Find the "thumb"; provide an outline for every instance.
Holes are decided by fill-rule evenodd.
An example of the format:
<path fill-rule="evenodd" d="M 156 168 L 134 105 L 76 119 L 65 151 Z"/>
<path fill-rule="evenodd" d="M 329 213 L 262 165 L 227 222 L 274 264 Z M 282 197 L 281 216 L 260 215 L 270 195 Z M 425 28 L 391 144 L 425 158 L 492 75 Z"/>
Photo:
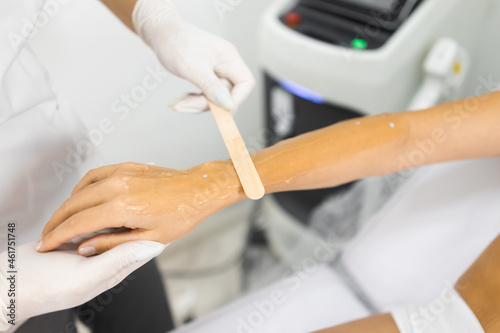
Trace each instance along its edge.
<path fill-rule="evenodd" d="M 99 278 L 102 283 L 96 287 L 98 292 L 103 292 L 115 286 L 134 271 L 159 254 L 165 249 L 166 245 L 157 242 L 147 241 L 134 241 L 119 245 L 108 251 L 100 255 L 88 259 L 88 263 L 91 267 L 90 271 L 95 273 Z"/>
<path fill-rule="evenodd" d="M 236 107 L 233 99 L 229 90 L 224 83 L 225 79 L 220 79 L 215 73 L 211 72 L 204 75 L 202 80 L 203 84 L 199 86 L 205 96 L 210 100 L 219 106 L 226 110 L 232 110 Z"/>

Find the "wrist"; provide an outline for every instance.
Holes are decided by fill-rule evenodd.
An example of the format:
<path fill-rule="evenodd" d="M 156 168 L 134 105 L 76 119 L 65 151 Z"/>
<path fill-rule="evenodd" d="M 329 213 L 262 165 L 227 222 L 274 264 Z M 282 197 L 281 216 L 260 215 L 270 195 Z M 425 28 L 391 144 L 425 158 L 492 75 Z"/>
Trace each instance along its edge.
<path fill-rule="evenodd" d="M 222 209 L 247 198 L 244 192 L 235 169 L 230 159 L 229 160 L 217 161 L 207 162 L 191 169 L 202 178 L 209 183 L 205 186 L 210 193 L 211 201 L 220 203 Z"/>

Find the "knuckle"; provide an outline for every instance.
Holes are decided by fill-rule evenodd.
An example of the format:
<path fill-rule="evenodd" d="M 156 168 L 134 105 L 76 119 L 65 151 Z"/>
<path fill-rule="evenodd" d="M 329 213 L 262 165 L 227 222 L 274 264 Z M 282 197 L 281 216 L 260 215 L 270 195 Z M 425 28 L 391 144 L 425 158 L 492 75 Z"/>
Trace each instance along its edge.
<path fill-rule="evenodd" d="M 59 211 L 63 213 L 64 213 L 68 212 L 70 203 L 69 204 L 69 199 L 68 199 L 64 201 L 59 208 Z"/>
<path fill-rule="evenodd" d="M 111 203 L 115 214 L 120 210 L 127 207 L 128 203 L 128 201 L 125 196 L 120 196 Z"/>
<path fill-rule="evenodd" d="M 108 203 L 107 203 L 102 213 L 107 216 L 106 221 L 105 219 L 105 224 L 107 228 L 119 228 L 124 227 L 124 223 L 126 215 L 129 210 L 129 206 L 125 200 L 120 198 L 118 198 Z"/>
<path fill-rule="evenodd" d="M 100 168 L 93 168 L 95 169 L 91 169 L 85 174 L 84 178 L 91 178 L 93 174 L 94 175 L 96 172 L 97 174 L 97 170 Z"/>
<path fill-rule="evenodd" d="M 122 175 L 118 175 L 117 178 L 121 184 L 121 185 L 125 186 L 127 181 L 130 179 L 130 176 Z"/>
<path fill-rule="evenodd" d="M 88 171 L 84 177 L 85 179 L 89 179 L 91 180 L 97 177 L 102 171 L 102 167 L 97 167 L 99 168 L 94 168 Z"/>
<path fill-rule="evenodd" d="M 117 226 L 122 226 L 123 223 L 129 215 L 129 213 L 131 210 L 131 199 L 124 195 L 122 195 L 111 202 L 108 209 L 112 216 L 109 223 L 116 227 Z"/>
<path fill-rule="evenodd" d="M 126 184 L 126 180 L 129 178 L 123 175 L 117 174 L 111 177 L 109 181 L 110 185 L 113 189 L 120 190 L 126 189 L 127 188 Z"/>
<path fill-rule="evenodd" d="M 74 190 L 75 190 L 83 185 L 84 183 L 89 182 L 93 179 L 95 172 L 94 170 L 90 170 L 83 176 L 79 182 L 74 188 Z"/>
<path fill-rule="evenodd" d="M 133 162 L 126 162 L 121 165 L 128 169 L 133 169 L 140 165 L 139 163 Z"/>

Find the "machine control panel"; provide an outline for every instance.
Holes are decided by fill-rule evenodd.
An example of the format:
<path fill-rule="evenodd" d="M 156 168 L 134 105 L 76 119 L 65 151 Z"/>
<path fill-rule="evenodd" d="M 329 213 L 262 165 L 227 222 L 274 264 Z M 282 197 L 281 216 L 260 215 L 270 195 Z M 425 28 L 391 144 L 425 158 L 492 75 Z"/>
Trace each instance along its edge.
<path fill-rule="evenodd" d="M 361 50 L 368 49 L 376 49 L 384 45 L 393 33 L 400 27 L 413 11 L 423 0 L 300 0 L 293 8 L 281 17 L 281 21 L 289 27 L 300 33 L 325 42 Z"/>

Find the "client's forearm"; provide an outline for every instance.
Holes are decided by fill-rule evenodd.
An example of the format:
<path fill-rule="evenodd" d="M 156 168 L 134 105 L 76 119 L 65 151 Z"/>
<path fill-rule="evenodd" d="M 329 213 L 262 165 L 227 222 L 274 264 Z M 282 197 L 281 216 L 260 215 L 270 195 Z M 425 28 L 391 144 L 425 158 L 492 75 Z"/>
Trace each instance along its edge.
<path fill-rule="evenodd" d="M 397 155 L 404 150 L 410 137 L 411 127 L 408 114 L 385 114 L 380 116 L 361 118 L 343 122 L 284 141 L 253 155 L 256 167 L 263 182 L 267 193 L 284 191 L 310 189 L 334 186 L 343 183 L 356 179 L 388 173 L 394 171 L 393 162 L 397 159 Z"/>
<path fill-rule="evenodd" d="M 500 155 L 500 93 L 491 94 L 441 105 L 427 110 L 375 116 L 355 119 L 343 122 L 281 142 L 274 146 L 253 154 L 253 159 L 267 193 L 328 187 L 367 177 L 382 175 L 427 164 L 453 160 L 496 156 Z"/>

